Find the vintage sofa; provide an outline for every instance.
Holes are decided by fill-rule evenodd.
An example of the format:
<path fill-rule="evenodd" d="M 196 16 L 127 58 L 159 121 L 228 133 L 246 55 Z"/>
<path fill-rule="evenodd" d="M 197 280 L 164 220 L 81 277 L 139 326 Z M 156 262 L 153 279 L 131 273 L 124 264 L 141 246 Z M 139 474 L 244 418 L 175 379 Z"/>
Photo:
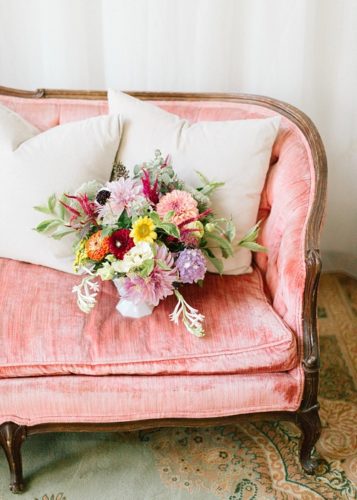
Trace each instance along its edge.
<path fill-rule="evenodd" d="M 282 116 L 281 128 L 273 150 L 268 178 L 261 198 L 260 215 L 263 219 L 261 241 L 269 250 L 268 254 L 255 254 L 254 273 L 242 276 L 208 277 L 217 293 L 209 294 L 209 286 L 196 296 L 194 287 L 187 291 L 187 298 L 203 311 L 213 334 L 203 340 L 193 338 L 167 322 L 168 311 L 173 307 L 170 300 L 164 301 L 149 319 L 129 323 L 120 319 L 115 310 L 117 294 L 112 283 L 107 283 L 99 299 L 99 307 L 87 317 L 78 311 L 72 293 L 62 293 L 78 281 L 76 277 L 47 268 L 0 258 L 0 442 L 8 460 L 11 475 L 10 490 L 16 494 L 23 489 L 21 446 L 24 440 L 34 434 L 64 431 L 120 431 L 167 426 L 205 426 L 257 419 L 288 419 L 300 426 L 302 433 L 300 459 L 306 473 L 313 473 L 316 465 L 310 455 L 320 433 L 317 396 L 319 369 L 319 351 L 316 324 L 316 297 L 321 264 L 319 249 L 319 233 L 324 211 L 326 187 L 326 158 L 319 134 L 309 118 L 292 106 L 270 98 L 237 94 L 138 93 L 133 95 L 156 103 L 166 109 L 191 120 L 260 118 L 278 114 Z M 34 92 L 0 88 L 0 102 L 13 109 L 41 129 L 107 112 L 106 93 L 41 89 Z M 235 329 L 236 343 L 227 346 L 221 319 L 224 315 L 226 328 Z M 166 337 L 155 335 L 156 327 L 165 323 Z M 58 310 L 66 313 L 58 317 Z"/>

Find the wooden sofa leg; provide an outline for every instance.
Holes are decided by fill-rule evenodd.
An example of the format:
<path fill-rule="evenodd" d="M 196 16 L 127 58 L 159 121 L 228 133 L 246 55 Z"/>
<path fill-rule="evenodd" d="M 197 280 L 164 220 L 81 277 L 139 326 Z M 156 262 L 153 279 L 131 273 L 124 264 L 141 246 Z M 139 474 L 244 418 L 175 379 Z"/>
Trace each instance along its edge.
<path fill-rule="evenodd" d="M 311 458 L 311 454 L 314 446 L 320 437 L 321 431 L 321 423 L 318 411 L 320 406 L 317 404 L 312 407 L 297 414 L 297 422 L 302 431 L 300 454 L 300 461 L 304 471 L 308 474 L 313 474 L 318 464 L 316 460 Z"/>
<path fill-rule="evenodd" d="M 25 426 L 20 426 L 12 422 L 6 422 L 0 426 L 0 443 L 3 448 L 9 465 L 10 473 L 10 480 L 9 489 L 14 493 L 20 493 L 24 487 L 22 468 L 21 446 L 27 435 L 26 428 Z"/>

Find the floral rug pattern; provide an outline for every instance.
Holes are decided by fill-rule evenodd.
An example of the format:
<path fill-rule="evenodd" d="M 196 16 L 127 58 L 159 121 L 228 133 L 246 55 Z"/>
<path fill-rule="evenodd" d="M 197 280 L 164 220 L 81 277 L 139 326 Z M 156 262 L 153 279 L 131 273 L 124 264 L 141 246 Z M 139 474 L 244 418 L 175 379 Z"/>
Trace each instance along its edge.
<path fill-rule="evenodd" d="M 253 422 L 242 425 L 210 428 L 175 428 L 109 435 L 96 434 L 84 437 L 72 435 L 37 436 L 40 465 L 34 468 L 24 498 L 34 500 L 168 500 L 185 499 L 206 500 L 216 499 L 233 500 L 268 500 L 357 499 L 357 281 L 340 274 L 327 274 L 322 276 L 319 298 L 319 322 L 322 365 L 320 389 L 321 418 L 324 427 L 316 451 L 319 462 L 317 474 L 311 477 L 303 473 L 298 460 L 299 430 L 290 422 Z M 24 450 L 24 461 L 36 460 L 36 447 L 30 446 Z M 1 482 L 0 500 L 12 498 Z M 0 456 L 0 471 L 4 470 L 5 465 Z M 35 495 L 41 484 L 41 495 Z M 29 464 L 25 464 L 25 472 Z"/>

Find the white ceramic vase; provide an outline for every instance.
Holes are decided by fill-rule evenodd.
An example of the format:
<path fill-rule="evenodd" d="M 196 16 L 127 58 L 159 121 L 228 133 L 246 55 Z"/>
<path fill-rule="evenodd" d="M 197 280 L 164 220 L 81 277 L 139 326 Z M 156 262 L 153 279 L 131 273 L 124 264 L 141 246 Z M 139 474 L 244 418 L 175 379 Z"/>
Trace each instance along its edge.
<path fill-rule="evenodd" d="M 121 298 L 117 304 L 116 308 L 121 315 L 125 317 L 136 318 L 140 318 L 151 314 L 155 306 L 152 305 L 145 302 L 141 302 L 136 304 L 131 301 Z"/>
<path fill-rule="evenodd" d="M 155 306 L 143 301 L 136 304 L 129 300 L 122 298 L 121 297 L 116 307 L 117 310 L 122 316 L 132 318 L 141 318 L 152 314 L 152 312 Z M 119 284 L 117 280 L 113 280 L 113 281 L 119 292 Z"/>

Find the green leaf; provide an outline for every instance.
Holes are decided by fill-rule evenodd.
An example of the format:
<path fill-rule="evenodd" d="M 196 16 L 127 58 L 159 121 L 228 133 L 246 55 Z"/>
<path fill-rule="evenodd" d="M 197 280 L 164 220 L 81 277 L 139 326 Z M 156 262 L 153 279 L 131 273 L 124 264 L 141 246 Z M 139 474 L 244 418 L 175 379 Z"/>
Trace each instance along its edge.
<path fill-rule="evenodd" d="M 115 229 L 110 226 L 104 226 L 102 230 L 102 233 L 101 233 L 103 237 L 111 235 L 114 231 L 114 230 Z"/>
<path fill-rule="evenodd" d="M 256 240 L 259 234 L 259 232 L 261 221 L 260 221 L 252 227 L 244 236 L 241 241 L 248 242 L 252 242 Z"/>
<path fill-rule="evenodd" d="M 36 226 L 35 230 L 38 232 L 46 232 L 52 229 L 54 229 L 61 225 L 61 222 L 62 221 L 50 219 L 52 220 L 47 220 L 43 221 Z"/>
<path fill-rule="evenodd" d="M 201 250 L 206 254 L 211 257 L 215 257 L 214 253 L 209 248 L 205 248 L 201 247 Z"/>
<path fill-rule="evenodd" d="M 133 173 L 134 171 L 134 176 L 138 176 L 142 169 L 142 166 L 138 164 L 134 166 Z"/>
<path fill-rule="evenodd" d="M 119 227 L 121 228 L 125 228 L 127 229 L 131 227 L 131 219 L 128 215 L 126 211 L 127 210 L 124 210 L 119 218 L 118 223 Z"/>
<path fill-rule="evenodd" d="M 225 183 L 223 182 L 214 182 L 207 184 L 201 191 L 202 195 L 209 196 L 214 191 L 220 187 L 224 186 Z"/>
<path fill-rule="evenodd" d="M 62 204 L 63 203 L 58 203 L 58 207 L 59 217 L 64 221 L 68 219 L 68 213 L 66 209 Z M 68 201 L 64 195 L 63 194 L 60 198 L 60 201 L 64 202 L 65 204 L 67 200 Z"/>
<path fill-rule="evenodd" d="M 167 212 L 164 217 L 164 222 L 169 222 L 174 214 L 176 213 L 174 212 L 176 211 L 172 210 L 168 212 Z"/>
<path fill-rule="evenodd" d="M 206 232 L 205 234 L 207 238 L 214 239 L 218 244 L 221 249 L 224 256 L 226 258 L 233 255 L 233 251 L 231 243 L 224 238 L 214 233 L 212 233 Z"/>
<path fill-rule="evenodd" d="M 62 231 L 57 231 L 50 236 L 56 240 L 59 240 L 63 238 L 65 236 L 69 234 L 71 234 L 75 232 L 74 230 L 66 230 Z"/>
<path fill-rule="evenodd" d="M 203 184 L 205 185 L 210 183 L 209 179 L 201 172 L 197 170 L 195 170 L 195 172 L 198 176 Z"/>
<path fill-rule="evenodd" d="M 161 224 L 156 226 L 160 229 L 161 229 L 169 235 L 175 237 L 175 238 L 179 238 L 180 237 L 180 233 L 178 228 L 175 224 L 169 223 L 159 223 Z"/>
<path fill-rule="evenodd" d="M 40 213 L 44 213 L 48 215 L 51 215 L 51 212 L 47 206 L 34 206 L 33 208 L 37 211 L 42 212 Z"/>
<path fill-rule="evenodd" d="M 234 221 L 228 220 L 230 221 L 227 221 L 225 234 L 229 241 L 231 242 L 235 239 L 236 235 L 236 228 L 233 222 Z"/>
<path fill-rule="evenodd" d="M 160 177 L 161 182 L 167 185 L 171 183 L 172 179 L 172 177 L 166 172 L 164 172 Z"/>
<path fill-rule="evenodd" d="M 246 248 L 254 252 L 266 252 L 268 251 L 267 248 L 255 242 L 251 241 L 241 241 L 238 246 Z"/>
<path fill-rule="evenodd" d="M 55 214 L 55 208 L 57 200 L 56 195 L 57 194 L 53 194 L 49 197 L 48 202 L 48 208 L 50 212 L 50 213 Z"/>
<path fill-rule="evenodd" d="M 202 249 L 207 258 L 212 264 L 219 273 L 220 274 L 222 274 L 224 269 L 224 266 L 222 260 L 214 256 L 213 252 L 208 250 L 209 249 Z"/>
<path fill-rule="evenodd" d="M 150 275 L 154 268 L 155 263 L 154 260 L 155 259 L 149 259 L 145 261 L 144 262 L 140 267 L 140 269 L 139 273 L 142 277 L 146 277 Z"/>
<path fill-rule="evenodd" d="M 155 226 L 160 227 L 160 225 L 162 222 L 157 212 L 153 211 L 149 213 L 149 216 L 155 225 Z"/>

